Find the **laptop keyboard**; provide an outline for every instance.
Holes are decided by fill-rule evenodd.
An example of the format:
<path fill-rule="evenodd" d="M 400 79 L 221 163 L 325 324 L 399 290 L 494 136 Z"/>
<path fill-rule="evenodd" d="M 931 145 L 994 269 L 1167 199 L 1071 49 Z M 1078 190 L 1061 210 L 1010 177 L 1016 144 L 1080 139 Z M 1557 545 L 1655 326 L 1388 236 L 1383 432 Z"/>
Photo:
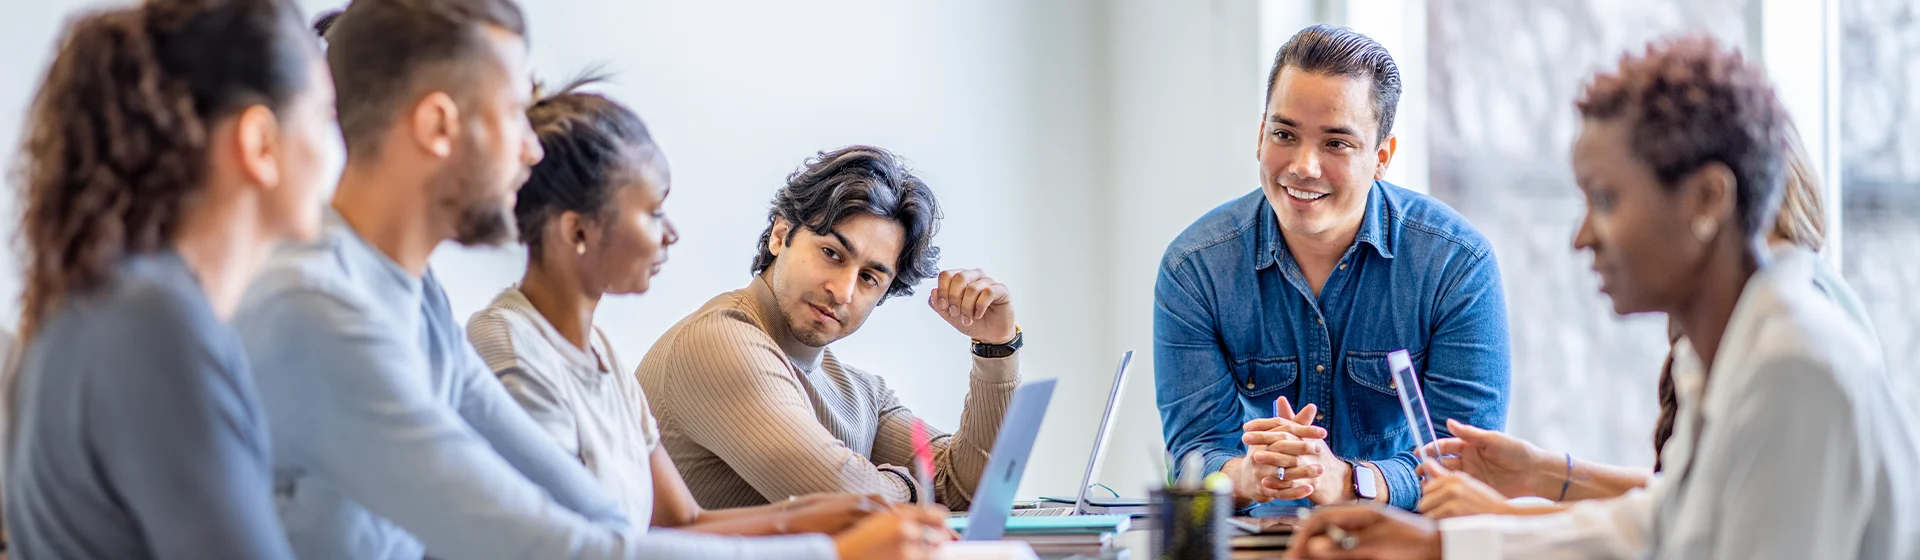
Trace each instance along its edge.
<path fill-rule="evenodd" d="M 1066 516 L 1073 515 L 1074 507 L 1046 507 L 1039 508 L 1015 509 L 1011 511 L 1011 516 L 1016 517 L 1035 517 Z"/>

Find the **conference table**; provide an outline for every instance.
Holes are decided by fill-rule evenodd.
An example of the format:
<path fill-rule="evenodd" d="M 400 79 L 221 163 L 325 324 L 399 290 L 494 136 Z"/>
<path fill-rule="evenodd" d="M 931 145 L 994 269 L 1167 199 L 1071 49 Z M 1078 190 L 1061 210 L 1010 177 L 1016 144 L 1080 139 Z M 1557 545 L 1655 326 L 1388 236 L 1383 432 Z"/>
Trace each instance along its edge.
<path fill-rule="evenodd" d="M 1101 554 L 1039 555 L 1043 560 L 1153 560 L 1151 544 L 1152 530 L 1142 527 L 1146 524 L 1137 522 L 1134 529 L 1116 536 L 1112 546 Z M 1285 550 L 1234 550 L 1230 556 L 1231 560 L 1280 560 Z"/>

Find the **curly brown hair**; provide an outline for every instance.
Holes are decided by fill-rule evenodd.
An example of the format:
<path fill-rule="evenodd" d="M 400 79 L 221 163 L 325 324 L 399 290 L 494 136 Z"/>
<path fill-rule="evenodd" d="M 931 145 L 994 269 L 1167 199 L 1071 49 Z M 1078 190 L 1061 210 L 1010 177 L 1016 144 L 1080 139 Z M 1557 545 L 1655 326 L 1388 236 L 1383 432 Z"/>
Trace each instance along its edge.
<path fill-rule="evenodd" d="M 20 164 L 24 214 L 20 224 L 26 261 L 21 326 L 25 338 L 67 297 L 94 290 L 108 282 L 123 257 L 161 250 L 171 240 L 185 209 L 199 196 L 206 173 L 209 131 L 217 120 L 258 104 L 277 109 L 307 85 L 309 66 L 318 56 L 317 42 L 306 32 L 296 9 L 286 0 L 150 0 L 137 6 L 94 12 L 72 21 L 30 109 Z"/>
<path fill-rule="evenodd" d="M 1623 56 L 1615 73 L 1597 75 L 1576 104 L 1583 118 L 1629 120 L 1633 153 L 1651 167 L 1661 182 L 1670 187 L 1707 164 L 1719 162 L 1731 169 L 1736 181 L 1735 206 L 1742 234 L 1750 237 L 1763 234 L 1774 218 L 1782 191 L 1788 118 L 1763 70 L 1736 50 L 1725 48 L 1709 35 L 1687 35 L 1650 43 L 1643 54 Z"/>

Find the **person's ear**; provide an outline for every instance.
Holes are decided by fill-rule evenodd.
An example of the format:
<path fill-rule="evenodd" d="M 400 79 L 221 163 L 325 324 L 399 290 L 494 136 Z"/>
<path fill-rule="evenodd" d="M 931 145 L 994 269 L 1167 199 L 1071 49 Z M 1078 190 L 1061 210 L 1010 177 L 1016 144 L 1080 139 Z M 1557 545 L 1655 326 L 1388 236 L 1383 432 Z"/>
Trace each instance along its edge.
<path fill-rule="evenodd" d="M 1397 135 L 1390 135 L 1380 142 L 1376 153 L 1377 163 L 1376 170 L 1373 177 L 1376 180 L 1382 180 L 1389 168 L 1397 148 Z"/>
<path fill-rule="evenodd" d="M 588 249 L 588 231 L 589 222 L 580 213 L 573 211 L 567 211 L 560 214 L 554 221 L 550 234 L 560 242 L 567 254 L 578 256 L 584 255 Z"/>
<path fill-rule="evenodd" d="M 237 159 L 241 172 L 249 184 L 254 185 L 264 191 L 273 189 L 280 184 L 282 177 L 280 162 L 282 148 L 280 142 L 281 129 L 275 114 L 263 105 L 253 105 L 240 112 L 232 121 L 230 140 L 239 153 Z"/>
<path fill-rule="evenodd" d="M 792 231 L 792 223 L 781 217 L 776 217 L 770 233 L 768 249 L 773 256 L 778 257 L 787 245 L 792 241 L 788 238 Z"/>
<path fill-rule="evenodd" d="M 1701 242 L 1712 241 L 1722 227 L 1735 224 L 1737 214 L 1737 178 L 1728 166 L 1719 162 L 1711 162 L 1683 178 L 1679 186 L 1679 201 L 1689 221 L 1688 227 Z"/>
<path fill-rule="evenodd" d="M 459 108 L 449 95 L 443 92 L 431 92 L 415 104 L 408 120 L 410 136 L 418 146 L 437 157 L 444 158 L 451 157 L 455 136 L 461 133 Z"/>

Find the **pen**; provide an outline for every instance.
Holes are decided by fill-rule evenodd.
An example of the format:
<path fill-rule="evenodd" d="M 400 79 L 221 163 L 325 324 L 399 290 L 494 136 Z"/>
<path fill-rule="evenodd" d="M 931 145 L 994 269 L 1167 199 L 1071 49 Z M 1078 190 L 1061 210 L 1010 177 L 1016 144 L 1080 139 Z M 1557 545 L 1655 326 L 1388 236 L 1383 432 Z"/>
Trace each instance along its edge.
<path fill-rule="evenodd" d="M 1331 539 L 1343 550 L 1354 550 L 1357 546 L 1357 539 L 1342 528 L 1328 523 L 1324 529 L 1325 534 Z M 1298 509 L 1298 516 L 1303 526 L 1311 518 L 1312 510 L 1304 507 Z"/>
<path fill-rule="evenodd" d="M 928 431 L 923 420 L 916 418 L 913 424 L 911 433 L 916 461 L 918 465 L 917 481 L 925 495 L 921 501 L 922 505 L 934 503 L 933 497 L 934 489 L 931 477 L 934 469 L 931 446 Z"/>

